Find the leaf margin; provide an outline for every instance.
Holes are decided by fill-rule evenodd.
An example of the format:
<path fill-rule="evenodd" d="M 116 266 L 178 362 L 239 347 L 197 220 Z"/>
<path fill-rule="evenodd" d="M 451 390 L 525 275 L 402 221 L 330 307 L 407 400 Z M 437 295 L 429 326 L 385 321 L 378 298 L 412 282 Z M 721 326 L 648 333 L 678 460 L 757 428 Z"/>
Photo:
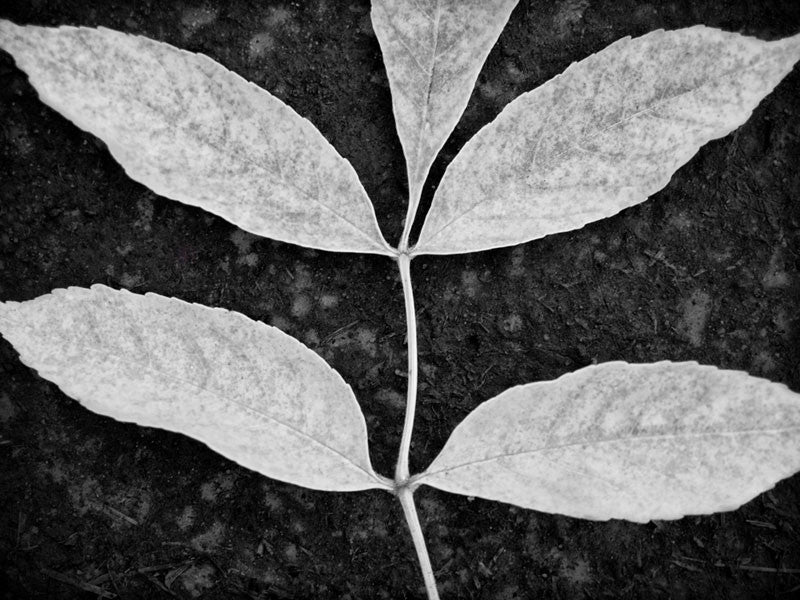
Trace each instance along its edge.
<path fill-rule="evenodd" d="M 125 289 L 119 290 L 97 283 L 88 288 L 77 286 L 54 289 L 50 292 L 25 301 L 0 301 L 0 336 L 17 352 L 20 362 L 57 388 L 67 397 L 94 413 L 121 423 L 129 423 L 141 427 L 153 428 L 187 437 L 206 446 L 224 458 L 270 479 L 321 491 L 351 492 L 373 489 L 394 490 L 393 482 L 377 473 L 372 466 L 369 451 L 368 434 L 363 411 L 351 387 L 342 377 L 324 358 L 297 339 L 277 328 L 233 310 L 220 307 L 213 307 L 151 292 L 138 294 Z M 72 294 L 79 294 L 85 298 L 92 294 L 99 294 L 132 298 L 134 302 L 154 301 L 163 305 L 170 304 L 181 308 L 211 313 L 244 323 L 246 327 L 254 326 L 251 331 L 262 330 L 294 346 L 307 355 L 303 358 L 315 363 L 315 368 L 321 368 L 339 384 L 343 394 L 349 395 L 347 401 L 353 403 L 360 417 L 359 423 L 350 423 L 356 428 L 362 443 L 360 450 L 366 460 L 368 470 L 340 452 L 296 429 L 268 416 L 269 420 L 295 431 L 299 437 L 309 439 L 340 456 L 373 481 L 369 484 L 337 489 L 317 487 L 271 475 L 230 455 L 228 451 L 219 449 L 216 443 L 191 433 L 153 423 L 142 423 L 134 418 L 125 418 L 102 405 L 102 401 L 79 397 L 82 392 L 74 393 L 75 383 L 71 380 L 63 384 L 50 378 L 27 352 L 23 352 L 2 330 L 3 323 L 15 323 L 11 316 L 16 306 L 28 303 L 53 301 L 60 296 L 66 297 Z M 245 407 L 236 400 L 230 400 L 234 404 Z M 103 299 L 99 296 L 90 300 Z"/>
<path fill-rule="evenodd" d="M 629 363 L 625 361 L 617 360 L 595 364 L 563 374 L 556 379 L 534 382 L 512 386 L 480 404 L 465 416 L 453 430 L 439 453 L 425 470 L 409 479 L 409 484 L 412 489 L 425 485 L 451 493 L 501 502 L 533 510 L 588 520 L 605 521 L 612 519 L 622 519 L 638 523 L 644 523 L 654 520 L 672 520 L 694 515 L 704 515 L 735 510 L 772 488 L 779 482 L 800 472 L 800 452 L 794 466 L 781 465 L 780 474 L 776 477 L 770 477 L 769 483 L 759 486 L 758 490 L 742 500 L 734 500 L 722 505 L 716 505 L 711 509 L 705 508 L 697 512 L 677 511 L 649 515 L 640 519 L 618 514 L 602 515 L 544 509 L 531 504 L 523 504 L 500 497 L 501 493 L 489 494 L 459 489 L 447 482 L 436 482 L 435 476 L 440 473 L 471 466 L 472 462 L 436 470 L 436 462 L 459 441 L 458 436 L 464 438 L 471 420 L 479 420 L 500 405 L 513 402 L 513 395 L 518 392 L 556 385 L 592 373 L 597 373 L 607 368 L 630 367 L 652 370 L 666 366 L 678 369 L 689 368 L 725 376 L 729 376 L 771 389 L 773 393 L 792 398 L 796 406 L 791 409 L 798 415 L 798 424 L 781 430 L 759 430 L 736 432 L 709 432 L 700 435 L 719 435 L 759 433 L 793 432 L 800 440 L 800 393 L 791 390 L 786 384 L 751 375 L 742 370 L 725 369 L 712 365 L 706 365 L 693 361 L 683 361 L 677 362 L 666 360 L 649 363 Z M 593 442 L 576 442 L 569 446 L 587 446 L 606 443 L 606 439 Z M 474 462 L 479 463 L 502 459 L 506 454 Z M 547 395 L 538 393 L 538 397 L 547 401 Z M 533 453 L 548 449 L 544 448 L 530 453 Z"/>
<path fill-rule="evenodd" d="M 411 249 L 412 256 L 423 255 L 443 256 L 485 251 L 526 243 L 551 235 L 579 230 L 587 225 L 612 217 L 623 210 L 644 202 L 664 188 L 679 169 L 692 159 L 703 146 L 711 141 L 727 136 L 748 121 L 756 108 L 792 70 L 792 65 L 800 60 L 800 33 L 790 36 L 769 41 L 702 25 L 696 25 L 672 30 L 657 29 L 636 37 L 626 36 L 617 40 L 580 60 L 572 63 L 563 71 L 535 88 L 522 94 L 513 100 L 490 122 L 485 125 L 465 144 L 447 167 L 432 202 L 415 245 Z M 762 93 L 759 99 L 733 127 L 719 130 L 709 135 L 698 145 L 694 145 L 681 153 L 676 169 L 668 174 L 642 198 L 628 203 L 612 212 L 604 210 L 603 215 L 581 223 L 530 235 L 517 236 L 518 239 L 477 244 L 469 247 L 457 246 L 436 248 L 435 237 L 482 202 L 477 202 L 460 216 L 454 218 L 429 234 L 431 220 L 436 217 L 437 206 L 442 203 L 442 194 L 449 183 L 448 176 L 457 180 L 456 168 L 462 171 L 469 167 L 469 163 L 462 167 L 462 161 L 481 160 L 472 156 L 478 143 L 483 141 L 483 136 L 493 135 L 493 130 L 503 125 L 513 111 L 517 111 L 543 88 L 556 84 L 565 76 L 585 67 L 584 63 L 594 60 L 605 52 L 627 43 L 670 34 L 706 30 L 732 39 L 763 42 L 765 53 L 768 45 L 777 50 L 778 46 L 796 46 L 794 60 L 766 93 Z M 519 177 L 526 178 L 527 173 Z M 457 188 L 462 184 L 456 183 Z"/>
<path fill-rule="evenodd" d="M 343 157 L 312 122 L 267 90 L 248 80 L 202 52 L 192 52 L 165 42 L 139 34 L 126 32 L 102 26 L 94 27 L 63 25 L 52 27 L 33 25 L 19 25 L 7 19 L 0 19 L 0 48 L 11 56 L 17 68 L 24 73 L 41 101 L 80 129 L 89 133 L 103 142 L 114 159 L 123 169 L 128 177 L 162 197 L 208 212 L 243 230 L 260 237 L 324 251 L 371 254 L 393 257 L 398 253 L 386 241 L 381 231 L 373 205 L 351 162 Z M 362 229 L 324 203 L 318 202 L 322 210 L 329 212 L 366 241 L 364 245 L 342 244 L 331 233 L 316 234 L 317 241 L 299 240 L 304 234 L 288 231 L 264 230 L 264 219 L 259 217 L 257 205 L 251 203 L 234 215 L 228 205 L 221 207 L 206 198 L 198 200 L 188 193 L 166 190 L 153 171 L 143 174 L 132 171 L 132 164 L 126 164 L 125 154 L 132 154 L 107 131 L 53 94 L 41 88 L 48 83 L 37 73 L 33 73 L 22 65 L 22 58 L 7 48 L 13 34 L 25 38 L 24 30 L 49 33 L 49 35 L 82 33 L 116 37 L 120 39 L 134 40 L 158 51 L 173 53 L 186 61 L 196 61 L 196 66 L 214 69 L 218 78 L 227 78 L 237 87 L 240 94 L 262 94 L 270 109 L 284 112 L 293 121 L 292 125 L 303 132 L 304 137 L 310 134 L 318 138 L 309 147 L 326 154 L 329 159 L 337 162 L 343 177 L 350 178 L 351 192 L 359 197 L 361 217 L 366 218 L 372 231 L 368 232 Z"/>

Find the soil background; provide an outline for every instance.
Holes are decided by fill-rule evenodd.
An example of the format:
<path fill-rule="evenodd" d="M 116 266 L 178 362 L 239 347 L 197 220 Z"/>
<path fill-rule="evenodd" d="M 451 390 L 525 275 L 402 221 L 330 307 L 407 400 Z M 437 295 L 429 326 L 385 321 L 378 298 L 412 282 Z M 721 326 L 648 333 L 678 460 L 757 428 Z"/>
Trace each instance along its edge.
<path fill-rule="evenodd" d="M 739 130 L 707 145 L 652 199 L 599 223 L 511 248 L 449 257 L 420 257 L 413 261 L 421 351 L 421 394 L 411 461 L 414 473 L 426 468 L 458 422 L 480 403 L 513 385 L 552 378 L 598 361 L 694 360 L 761 376 L 800 389 L 800 69 L 795 69 Z M 185 436 L 123 423 L 92 414 L 21 364 L 10 345 L 0 340 L 0 598 L 424 598 L 417 560 L 397 501 L 385 492 L 322 493 L 280 483 L 240 467 Z M 327 359 L 353 387 L 367 420 L 373 464 L 383 475 L 392 473 L 403 417 L 406 363 L 402 293 L 395 265 L 387 258 L 318 252 L 253 236 L 201 210 L 162 198 L 126 177 L 101 143 L 44 105 L 8 55 L 0 52 L 0 299 L 25 301 L 57 288 L 98 283 L 233 309 L 287 331 Z M 800 598 L 800 477 L 795 475 L 733 512 L 640 525 L 621 521 L 589 522 L 421 488 L 415 495 L 443 598 Z M 0 16 L 21 24 L 107 26 L 205 54 L 273 93 L 311 121 L 352 162 L 373 202 L 384 234 L 392 244 L 398 241 L 407 204 L 404 160 L 394 127 L 388 83 L 365 1 L 260 2 L 237 0 L 217 5 L 199 2 L 5 1 Z M 433 168 L 423 211 L 445 167 L 465 142 L 511 100 L 621 37 L 701 23 L 770 40 L 800 32 L 800 4 L 796 0 L 635 2 L 631 0 L 521 1 L 481 73 L 466 113 Z"/>

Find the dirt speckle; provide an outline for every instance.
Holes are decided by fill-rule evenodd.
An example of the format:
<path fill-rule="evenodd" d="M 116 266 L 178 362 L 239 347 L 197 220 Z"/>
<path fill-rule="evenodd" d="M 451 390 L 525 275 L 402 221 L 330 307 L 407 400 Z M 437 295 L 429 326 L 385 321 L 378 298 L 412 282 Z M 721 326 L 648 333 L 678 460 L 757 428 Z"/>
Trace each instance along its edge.
<path fill-rule="evenodd" d="M 144 283 L 144 279 L 142 275 L 138 273 L 133 274 L 124 272 L 119 276 L 119 282 L 123 288 L 131 290 L 136 288 L 140 286 Z"/>
<path fill-rule="evenodd" d="M 239 229 L 236 229 L 229 237 L 229 239 L 235 246 L 241 256 L 247 254 L 251 251 L 252 245 L 260 239 L 259 237 Z"/>
<path fill-rule="evenodd" d="M 272 489 L 268 486 L 264 486 L 264 494 L 263 498 L 264 504 L 273 513 L 278 513 L 284 509 L 284 502 L 280 496 L 272 491 Z"/>
<path fill-rule="evenodd" d="M 275 327 L 284 331 L 288 331 L 292 329 L 292 324 L 291 320 L 284 316 L 279 314 L 273 314 L 270 319 L 270 324 Z"/>
<path fill-rule="evenodd" d="M 331 294 L 322 294 L 319 299 L 319 303 L 320 307 L 326 310 L 332 309 L 338 306 L 339 302 L 338 296 Z"/>
<path fill-rule="evenodd" d="M 707 293 L 701 290 L 695 290 L 691 294 L 682 304 L 682 319 L 678 325 L 678 331 L 694 346 L 700 347 L 703 342 L 705 330 L 712 306 L 712 299 Z"/>
<path fill-rule="evenodd" d="M 320 338 L 319 334 L 315 328 L 311 328 L 306 330 L 303 337 L 303 342 L 308 346 L 313 348 L 320 344 Z"/>
<path fill-rule="evenodd" d="M 521 245 L 514 248 L 511 252 L 509 267 L 507 270 L 510 277 L 516 278 L 522 277 L 526 273 L 525 264 L 525 245 Z"/>
<path fill-rule="evenodd" d="M 236 230 L 231 234 L 229 238 L 234 244 L 238 251 L 238 256 L 235 263 L 240 266 L 254 267 L 259 264 L 259 257 L 257 253 L 251 251 L 251 247 L 256 241 L 261 239 L 256 236 L 240 230 Z"/>
<path fill-rule="evenodd" d="M 352 524 L 348 531 L 348 537 L 351 541 L 361 541 L 370 540 L 374 538 L 384 538 L 388 535 L 388 531 L 384 522 L 380 519 L 373 516 L 368 516 L 360 522 Z"/>
<path fill-rule="evenodd" d="M 26 130 L 20 125 L 10 125 L 5 130 L 5 137 L 21 156 L 27 156 L 34 148 L 33 140 L 29 137 Z"/>
<path fill-rule="evenodd" d="M 506 82 L 485 82 L 477 84 L 477 88 L 480 92 L 481 96 L 499 106 L 503 106 L 513 99 L 516 94 L 514 88 Z"/>
<path fill-rule="evenodd" d="M 464 294 L 469 298 L 476 298 L 480 291 L 481 285 L 477 271 L 471 270 L 464 270 L 461 275 L 461 284 Z"/>
<path fill-rule="evenodd" d="M 211 502 L 215 502 L 220 494 L 230 491 L 232 489 L 235 482 L 235 477 L 230 473 L 226 472 L 218 475 L 211 481 L 203 483 L 201 486 L 201 497 L 204 501 Z"/>
<path fill-rule="evenodd" d="M 365 355 L 374 358 L 378 352 L 376 332 L 371 328 L 364 326 L 358 327 L 350 327 L 333 335 L 328 341 L 328 351 L 338 350 L 347 351 L 359 351 Z"/>
<path fill-rule="evenodd" d="M 786 270 L 782 247 L 778 247 L 773 252 L 770 258 L 768 267 L 762 278 L 762 284 L 767 289 L 783 288 L 791 284 L 791 279 Z"/>
<path fill-rule="evenodd" d="M 572 586 L 578 586 L 590 584 L 594 581 L 590 565 L 585 559 L 578 557 L 571 561 L 565 561 L 561 566 L 559 570 L 560 575 L 568 581 Z"/>
<path fill-rule="evenodd" d="M 312 307 L 312 300 L 305 294 L 297 294 L 292 301 L 291 312 L 292 316 L 296 318 L 302 318 L 308 315 Z"/>
<path fill-rule="evenodd" d="M 259 256 L 255 253 L 250 253 L 239 257 L 236 261 L 238 265 L 249 267 L 256 267 L 259 263 Z"/>
<path fill-rule="evenodd" d="M 275 40 L 272 34 L 266 30 L 253 35 L 250 39 L 248 45 L 249 55 L 252 61 L 253 60 L 262 58 L 275 48 Z"/>
<path fill-rule="evenodd" d="M 311 274 L 307 265 L 300 263 L 296 263 L 293 274 L 290 274 L 290 278 L 293 283 L 292 284 L 298 291 L 306 290 L 312 287 L 314 283 Z"/>
<path fill-rule="evenodd" d="M 208 553 L 216 551 L 223 542 L 226 535 L 226 530 L 220 521 L 214 521 L 212 525 L 205 531 L 192 538 L 190 545 L 198 551 Z"/>
<path fill-rule="evenodd" d="M 196 511 L 194 507 L 190 505 L 184 507 L 183 511 L 181 513 L 177 518 L 175 522 L 178 527 L 181 531 L 185 531 L 189 529 L 194 525 L 196 518 Z"/>
<path fill-rule="evenodd" d="M 184 590 L 193 598 L 197 598 L 203 595 L 206 591 L 211 589 L 215 584 L 216 569 L 212 565 L 206 564 L 201 565 L 193 565 L 186 569 L 179 577 L 179 581 Z"/>
<path fill-rule="evenodd" d="M 137 205 L 138 218 L 133 222 L 133 226 L 145 232 L 150 232 L 152 228 L 152 222 L 154 214 L 154 207 L 152 201 L 148 196 L 137 200 L 136 207 Z"/>
<path fill-rule="evenodd" d="M 791 315 L 785 308 L 781 307 L 776 312 L 772 320 L 778 333 L 785 339 L 789 339 L 794 323 L 798 320 L 798 315 Z"/>
<path fill-rule="evenodd" d="M 511 314 L 502 320 L 501 325 L 502 329 L 508 333 L 517 333 L 522 329 L 523 325 L 523 321 L 522 317 L 518 314 Z"/>
<path fill-rule="evenodd" d="M 387 388 L 380 388 L 375 395 L 375 399 L 382 405 L 387 406 L 396 411 L 401 412 L 405 410 L 406 404 L 406 399 L 405 395 L 395 390 Z"/>
<path fill-rule="evenodd" d="M 119 524 L 132 525 L 142 525 L 150 514 L 153 503 L 152 493 L 146 487 L 146 482 L 139 481 L 127 486 L 116 486 L 105 496 L 105 504 L 106 512 L 111 514 Z"/>
<path fill-rule="evenodd" d="M 589 0 L 563 0 L 558 3 L 557 11 L 553 19 L 553 27 L 560 37 L 566 37 L 578 26 L 583 19 L 584 13 L 590 4 Z"/>
<path fill-rule="evenodd" d="M 123 257 L 128 255 L 132 251 L 136 248 L 132 243 L 129 242 L 122 245 L 116 247 L 116 253 Z"/>
<path fill-rule="evenodd" d="M 361 327 L 356 330 L 355 340 L 364 352 L 374 358 L 377 354 L 377 342 L 376 344 L 377 337 L 375 331 L 369 328 Z"/>
<path fill-rule="evenodd" d="M 773 355 L 768 351 L 763 349 L 758 351 L 754 354 L 749 372 L 754 375 L 758 375 L 764 377 L 768 377 L 777 369 L 778 365 Z"/>
<path fill-rule="evenodd" d="M 102 510 L 102 493 L 99 481 L 93 478 L 86 478 L 81 481 L 70 484 L 68 490 L 70 499 L 73 507 L 78 514 L 82 516 L 87 514 L 91 510 Z"/>
<path fill-rule="evenodd" d="M 17 408 L 10 398 L 7 393 L 0 393 L 0 422 L 5 423 L 13 419 L 17 414 Z"/>
<path fill-rule="evenodd" d="M 190 37 L 201 28 L 214 22 L 218 18 L 219 9 L 215 7 L 203 6 L 199 7 L 189 7 L 184 9 L 181 13 L 180 22 L 183 28 L 185 37 Z"/>
<path fill-rule="evenodd" d="M 290 28 L 294 29 L 296 26 L 293 22 L 293 15 L 291 11 L 283 7 L 277 6 L 275 7 L 267 8 L 267 14 L 263 19 L 264 25 L 273 28 Z"/>
<path fill-rule="evenodd" d="M 286 561 L 292 564 L 297 563 L 299 556 L 299 552 L 297 546 L 293 543 L 286 543 L 283 548 L 283 555 Z"/>

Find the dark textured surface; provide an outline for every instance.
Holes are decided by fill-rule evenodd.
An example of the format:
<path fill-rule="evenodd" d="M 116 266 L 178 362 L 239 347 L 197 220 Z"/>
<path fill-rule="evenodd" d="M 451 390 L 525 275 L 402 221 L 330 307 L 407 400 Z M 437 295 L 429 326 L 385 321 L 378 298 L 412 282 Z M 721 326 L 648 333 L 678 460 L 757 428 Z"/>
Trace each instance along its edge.
<path fill-rule="evenodd" d="M 555 377 L 595 361 L 691 360 L 748 371 L 800 390 L 800 177 L 800 73 L 797 68 L 738 131 L 703 148 L 654 199 L 601 223 L 517 247 L 454 257 L 421 257 L 413 263 L 420 328 L 421 394 L 411 471 L 420 471 L 432 460 L 453 428 L 473 407 L 512 385 Z M 0 552 L 4 597 L 95 598 L 74 583 L 88 581 L 124 599 L 167 597 L 164 586 L 180 597 L 227 598 L 420 598 L 424 594 L 413 550 L 398 503 L 386 493 L 328 494 L 276 482 L 237 467 L 189 438 L 123 424 L 90 413 L 22 365 L 7 342 L 0 344 Z M 353 387 L 367 417 L 373 463 L 381 474 L 391 474 L 402 423 L 405 361 L 402 296 L 395 266 L 385 258 L 316 252 L 251 236 L 204 212 L 157 197 L 129 179 L 98 142 L 44 106 L 7 54 L 0 57 L 0 299 L 25 301 L 59 287 L 100 283 L 236 310 L 284 329 L 322 354 Z M 641 525 L 618 521 L 600 523 L 553 516 L 421 488 L 416 496 L 443 596 L 465 598 L 787 598 L 799 590 L 800 576 L 775 572 L 778 567 L 800 569 L 800 479 L 796 476 L 732 513 Z M 142 34 L 209 56 L 278 96 L 307 118 L 352 162 L 371 198 L 387 240 L 397 242 L 405 210 L 405 167 L 394 128 L 387 81 L 365 2 L 329 2 L 295 3 L 231 2 L 218 11 L 200 3 L 5 2 L 0 15 L 22 24 L 106 26 Z M 464 118 L 436 163 L 423 202 L 458 148 L 509 101 L 622 36 L 701 23 L 770 40 L 800 32 L 800 5 L 794 0 L 767 2 L 670 2 L 521 2 L 484 68 Z"/>

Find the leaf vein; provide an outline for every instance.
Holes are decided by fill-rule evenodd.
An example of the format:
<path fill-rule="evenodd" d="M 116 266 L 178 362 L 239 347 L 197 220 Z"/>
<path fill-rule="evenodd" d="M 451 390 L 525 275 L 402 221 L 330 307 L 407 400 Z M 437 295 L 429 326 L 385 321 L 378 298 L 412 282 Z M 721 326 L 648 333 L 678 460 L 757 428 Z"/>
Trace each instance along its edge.
<path fill-rule="evenodd" d="M 800 425 L 786 428 L 744 430 L 717 432 L 689 432 L 681 434 L 667 434 L 647 436 L 618 437 L 580 442 L 573 442 L 547 447 L 542 447 L 528 450 L 498 454 L 484 458 L 474 460 L 432 471 L 426 471 L 419 475 L 416 480 L 424 484 L 424 478 L 443 473 L 447 473 L 474 465 L 492 462 L 505 458 L 539 454 L 550 451 L 580 446 L 590 446 L 606 444 L 617 442 L 635 442 L 651 440 L 663 440 L 689 438 L 699 438 L 721 436 L 756 435 L 768 435 L 792 432 L 800 432 Z"/>

